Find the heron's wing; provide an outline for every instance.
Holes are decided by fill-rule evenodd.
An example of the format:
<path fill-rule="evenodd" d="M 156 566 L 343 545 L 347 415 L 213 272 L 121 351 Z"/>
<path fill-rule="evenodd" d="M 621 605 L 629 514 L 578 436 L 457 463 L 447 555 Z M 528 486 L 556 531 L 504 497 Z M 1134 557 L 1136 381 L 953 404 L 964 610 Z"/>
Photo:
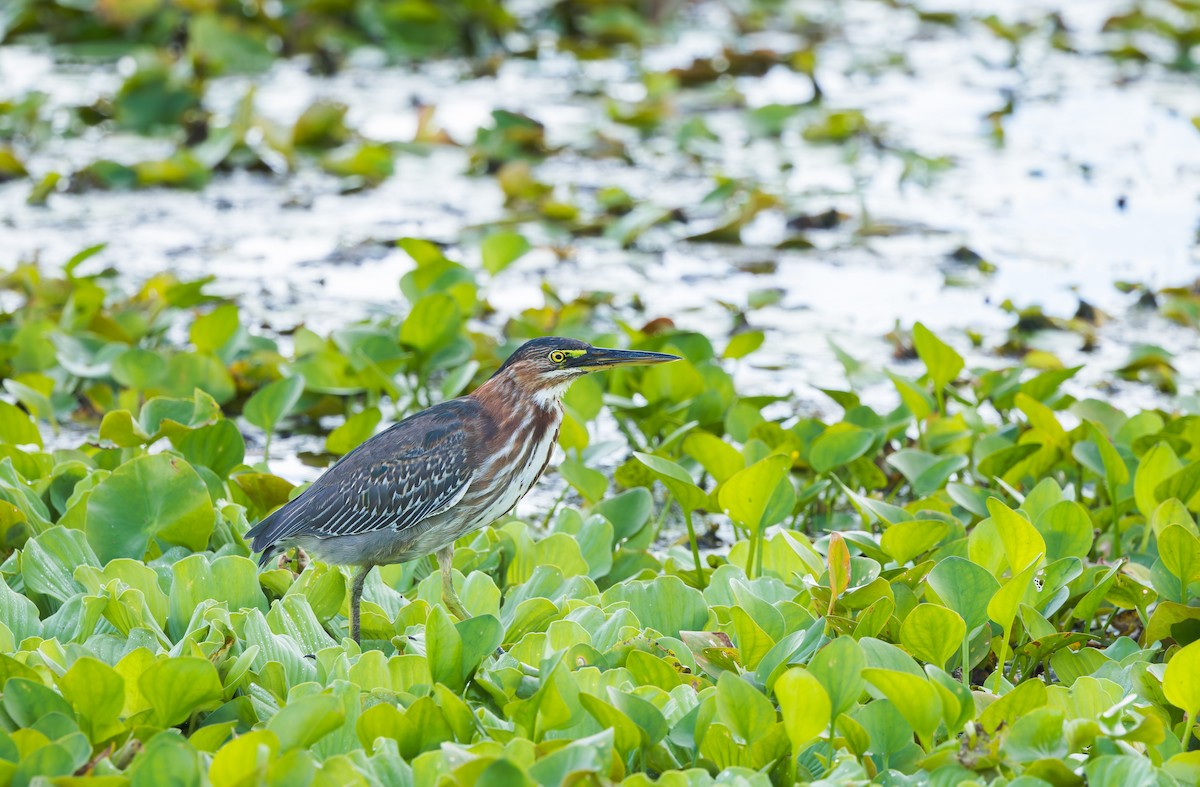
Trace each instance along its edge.
<path fill-rule="evenodd" d="M 452 507 L 465 493 L 475 470 L 469 456 L 469 440 L 459 410 L 442 406 L 405 420 L 367 441 L 320 477 L 307 491 L 267 518 L 246 535 L 254 537 L 253 548 L 268 555 L 271 547 L 287 538 L 300 535 L 323 537 L 358 535 L 387 528 L 400 532 Z"/>

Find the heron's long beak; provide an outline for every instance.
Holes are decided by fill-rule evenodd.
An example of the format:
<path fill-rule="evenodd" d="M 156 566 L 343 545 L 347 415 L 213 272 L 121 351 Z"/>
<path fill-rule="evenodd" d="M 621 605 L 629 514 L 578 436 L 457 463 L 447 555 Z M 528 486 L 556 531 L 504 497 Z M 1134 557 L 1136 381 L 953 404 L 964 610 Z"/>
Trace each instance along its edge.
<path fill-rule="evenodd" d="M 663 353 L 599 348 L 593 348 L 567 365 L 589 371 L 598 370 L 622 366 L 652 365 L 680 360 L 678 356 Z"/>

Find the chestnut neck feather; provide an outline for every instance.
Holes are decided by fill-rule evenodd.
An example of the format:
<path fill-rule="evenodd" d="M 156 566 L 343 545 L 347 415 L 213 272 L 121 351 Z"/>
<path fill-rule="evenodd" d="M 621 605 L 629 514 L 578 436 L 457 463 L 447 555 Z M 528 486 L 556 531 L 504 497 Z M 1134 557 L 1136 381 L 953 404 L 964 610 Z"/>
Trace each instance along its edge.
<path fill-rule="evenodd" d="M 549 378 L 519 362 L 491 378 L 469 395 L 479 403 L 494 428 L 487 437 L 487 442 L 495 441 L 502 443 L 518 430 L 533 429 L 535 434 L 557 429 L 562 418 L 561 395 L 570 379 Z"/>

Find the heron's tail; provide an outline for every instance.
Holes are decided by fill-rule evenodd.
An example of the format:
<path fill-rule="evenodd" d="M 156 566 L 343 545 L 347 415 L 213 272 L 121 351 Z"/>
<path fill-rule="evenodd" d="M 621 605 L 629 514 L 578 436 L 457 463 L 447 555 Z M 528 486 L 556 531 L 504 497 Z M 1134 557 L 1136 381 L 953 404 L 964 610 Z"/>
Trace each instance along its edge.
<path fill-rule="evenodd" d="M 252 551 L 262 553 L 258 560 L 260 568 L 265 568 L 271 560 L 281 549 L 278 545 L 279 538 L 285 524 L 282 514 L 289 507 L 285 505 L 277 509 L 259 522 L 244 535 L 245 540 L 250 541 Z"/>

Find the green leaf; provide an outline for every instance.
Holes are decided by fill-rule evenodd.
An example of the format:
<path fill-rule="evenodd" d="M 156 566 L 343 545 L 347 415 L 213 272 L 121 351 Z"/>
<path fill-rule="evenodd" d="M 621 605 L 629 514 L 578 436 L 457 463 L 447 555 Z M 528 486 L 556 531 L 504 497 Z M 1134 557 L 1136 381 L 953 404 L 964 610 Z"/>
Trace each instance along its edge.
<path fill-rule="evenodd" d="M 888 669 L 867 668 L 862 671 L 862 677 L 874 686 L 890 700 L 916 733 L 926 751 L 931 749 L 934 736 L 943 716 L 943 705 L 938 691 L 927 679 L 907 672 Z"/>
<path fill-rule="evenodd" d="M 1127 483 L 1129 479 L 1128 469 L 1123 459 L 1111 440 L 1101 427 L 1093 422 L 1087 422 L 1088 431 L 1092 440 L 1098 447 L 1104 470 L 1105 482 L 1114 487 Z"/>
<path fill-rule="evenodd" d="M 787 477 L 791 467 L 791 457 L 776 454 L 768 457 L 736 473 L 720 487 L 719 502 L 729 516 L 744 527 L 756 531 L 780 520 L 766 521 L 772 497 L 777 487 L 784 483 L 791 484 Z"/>
<path fill-rule="evenodd" d="M 194 713 L 215 707 L 222 699 L 222 688 L 216 668 L 207 659 L 191 656 L 182 656 L 158 660 L 145 671 L 138 680 L 139 689 L 153 709 L 158 723 L 165 727 L 174 726 L 186 720 Z"/>
<path fill-rule="evenodd" d="M 531 246 L 527 239 L 519 233 L 511 231 L 499 231 L 491 234 L 484 238 L 481 245 L 482 261 L 483 267 L 486 271 L 494 276 L 530 250 Z"/>
<path fill-rule="evenodd" d="M 1064 732 L 1065 715 L 1062 708 L 1042 707 L 1018 718 L 1004 739 L 1002 745 L 1006 754 L 1018 762 L 1026 763 L 1044 759 L 1062 760 L 1069 752 L 1068 742 Z"/>
<path fill-rule="evenodd" d="M 1094 537 L 1093 524 L 1086 508 L 1074 501 L 1063 500 L 1050 506 L 1037 518 L 1036 527 L 1044 540 L 1047 562 L 1052 563 L 1064 557 L 1077 557 L 1085 560 L 1090 553 Z"/>
<path fill-rule="evenodd" d="M 559 464 L 558 469 L 559 474 L 589 502 L 596 503 L 602 498 L 608 486 L 608 479 L 603 473 L 588 467 L 576 459 L 569 457 Z"/>
<path fill-rule="evenodd" d="M 669 637 L 678 637 L 681 630 L 699 630 L 705 628 L 709 615 L 709 609 L 702 594 L 697 590 L 686 585 L 676 576 L 664 576 L 649 580 L 633 580 L 620 583 L 606 590 L 602 597 L 602 604 L 607 605 L 617 601 L 625 601 L 642 626 L 652 628 Z"/>
<path fill-rule="evenodd" d="M 337 427 L 327 436 L 325 446 L 329 452 L 340 455 L 348 453 L 374 434 L 376 428 L 382 419 L 382 415 L 379 408 L 372 406 L 353 414 L 347 418 L 345 422 Z"/>
<path fill-rule="evenodd" d="M 333 695 L 321 693 L 298 698 L 289 702 L 269 720 L 266 729 L 276 734 L 280 743 L 280 750 L 285 752 L 294 748 L 307 748 L 343 725 L 345 714 L 341 699 Z"/>
<path fill-rule="evenodd" d="M 21 409 L 7 402 L 0 401 L 0 441 L 16 445 L 34 445 L 40 448 L 43 444 L 41 435 L 34 420 Z"/>
<path fill-rule="evenodd" d="M 1164 529 L 1158 536 L 1159 553 L 1160 559 L 1171 574 L 1180 579 L 1184 587 L 1193 582 L 1200 581 L 1200 539 L 1181 525 L 1173 524 Z"/>
<path fill-rule="evenodd" d="M 997 498 L 988 498 L 987 505 L 995 527 L 1003 544 L 1006 557 L 1014 572 L 1046 556 L 1046 546 L 1042 536 L 1025 517 L 1010 508 Z"/>
<path fill-rule="evenodd" d="M 1184 466 L 1168 443 L 1162 442 L 1156 444 L 1142 456 L 1135 475 L 1134 488 L 1135 499 L 1139 510 L 1148 520 L 1161 501 L 1156 494 L 1158 486 L 1179 471 Z"/>
<path fill-rule="evenodd" d="M 919 321 L 913 328 L 914 345 L 918 355 L 925 365 L 935 393 L 941 402 L 942 391 L 948 384 L 954 381 L 965 366 L 963 358 L 952 348 L 937 337 Z"/>
<path fill-rule="evenodd" d="M 799 753 L 809 743 L 825 730 L 832 715 L 830 698 L 818 679 L 802 667 L 792 667 L 778 677 L 774 684 L 774 692 L 779 704 L 783 721 L 795 753 Z"/>
<path fill-rule="evenodd" d="M 953 474 L 967 467 L 969 461 L 966 456 L 954 454 L 947 456 L 940 456 L 915 449 L 906 448 L 895 452 L 887 457 L 887 463 L 901 472 L 910 483 L 913 493 L 919 497 L 928 496 L 942 488 Z"/>
<path fill-rule="evenodd" d="M 125 703 L 125 681 L 113 668 L 89 655 L 76 660 L 69 670 L 58 679 L 58 684 L 64 696 L 84 719 L 83 730 L 94 744 L 98 743 L 121 731 L 122 725 L 117 720 Z"/>
<path fill-rule="evenodd" d="M 685 511 L 692 511 L 706 506 L 709 501 L 708 495 L 696 485 L 690 474 L 678 464 L 666 458 L 634 451 L 634 456 L 643 464 L 650 468 L 669 491 L 673 497 Z"/>
<path fill-rule="evenodd" d="M 176 730 L 166 730 L 155 735 L 146 743 L 143 750 L 133 761 L 128 771 L 132 787 L 155 787 L 159 785 L 171 785 L 181 787 L 201 787 L 200 757 L 198 752 Z"/>
<path fill-rule="evenodd" d="M 880 547 L 899 564 L 903 565 L 930 550 L 948 536 L 952 526 L 941 520 L 923 519 L 898 522 L 888 527 L 883 533 L 880 540 Z"/>
<path fill-rule="evenodd" d="M 135 458 L 117 468 L 92 491 L 87 503 L 86 536 L 102 563 L 117 557 L 143 558 L 152 538 L 164 544 L 179 544 L 197 552 L 205 549 L 214 526 L 215 516 L 207 487 L 196 471 L 182 459 L 168 454 L 154 454 Z"/>
<path fill-rule="evenodd" d="M 844 713 L 856 704 L 865 687 L 862 671 L 867 667 L 866 655 L 856 640 L 847 635 L 833 640 L 818 651 L 809 663 L 808 670 L 820 683 L 827 694 L 834 716 Z"/>
<path fill-rule="evenodd" d="M 808 460 L 816 472 L 823 473 L 845 465 L 863 455 L 875 441 L 875 433 L 848 423 L 842 423 L 828 427 L 813 443 Z"/>
<path fill-rule="evenodd" d="M 988 605 L 1000 586 L 994 576 L 984 568 L 964 558 L 952 556 L 938 562 L 928 576 L 929 585 L 946 606 L 957 613 L 965 621 L 968 633 L 973 632 L 988 621 Z"/>
<path fill-rule="evenodd" d="M 747 681 L 729 671 L 721 673 L 717 683 L 716 701 L 718 718 L 733 734 L 739 742 L 748 743 L 756 741 L 767 735 L 776 723 L 775 709 L 767 698 Z"/>
<path fill-rule="evenodd" d="M 693 431 L 684 439 L 683 450 L 698 462 L 718 483 L 722 483 L 745 466 L 745 461 L 735 448 L 725 441 L 706 431 Z"/>
<path fill-rule="evenodd" d="M 1200 494 L 1200 462 L 1193 462 L 1170 476 L 1155 487 L 1154 493 L 1159 502 L 1174 498 L 1183 502 L 1191 510 L 1197 510 L 1195 505 L 1196 499 Z"/>
<path fill-rule="evenodd" d="M 226 344 L 234 335 L 239 327 L 238 308 L 232 304 L 223 304 L 210 312 L 197 318 L 193 323 L 189 331 L 189 338 L 199 351 L 214 354 Z"/>
<path fill-rule="evenodd" d="M 960 649 L 968 631 L 963 617 L 949 608 L 934 604 L 918 604 L 907 616 L 901 626 L 900 639 L 905 648 L 916 658 L 942 668 L 951 656 Z"/>
<path fill-rule="evenodd" d="M 304 392 L 305 380 L 301 375 L 295 375 L 271 383 L 255 392 L 247 401 L 243 409 L 243 415 L 248 422 L 272 435 L 279 422 L 291 412 Z"/>
<path fill-rule="evenodd" d="M 440 293 L 433 293 L 422 297 L 415 303 L 412 310 L 401 326 L 399 337 L 401 343 L 427 355 L 445 346 L 456 337 L 463 318 L 459 305 L 451 295 Z"/>

